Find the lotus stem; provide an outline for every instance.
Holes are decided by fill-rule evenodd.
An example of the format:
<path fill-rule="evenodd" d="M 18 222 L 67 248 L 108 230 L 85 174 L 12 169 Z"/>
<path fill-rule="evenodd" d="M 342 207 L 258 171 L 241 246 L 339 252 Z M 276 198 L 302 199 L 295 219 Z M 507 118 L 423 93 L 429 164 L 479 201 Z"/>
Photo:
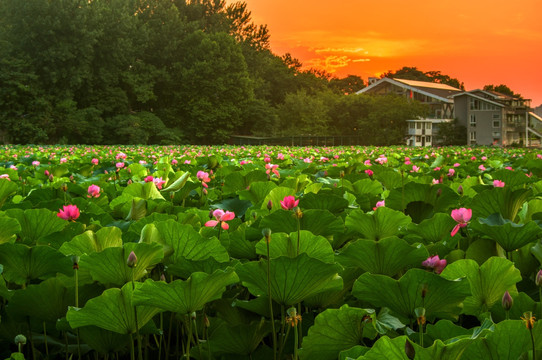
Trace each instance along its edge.
<path fill-rule="evenodd" d="M 190 359 L 190 351 L 192 336 L 192 330 L 193 332 L 192 325 L 192 320 L 191 322 L 189 317 L 188 326 L 188 334 L 186 346 L 185 355 L 186 359 Z"/>
<path fill-rule="evenodd" d="M 139 360 L 143 360 L 142 349 L 141 337 L 139 331 L 139 327 L 137 313 L 137 308 L 134 304 L 133 309 L 134 307 L 134 318 L 135 322 L 136 334 L 138 345 L 138 358 Z M 132 291 L 136 290 L 135 289 L 134 272 L 134 267 L 132 267 Z"/>
<path fill-rule="evenodd" d="M 282 340 L 284 341 L 280 341 L 279 354 L 278 358 L 280 359 L 282 354 L 283 349 L 285 340 L 284 339 L 288 336 L 286 335 L 285 337 L 285 308 L 283 304 L 281 304 L 281 332 L 280 332 L 283 339 Z"/>
<path fill-rule="evenodd" d="M 275 324 L 274 320 L 273 307 L 271 292 L 270 266 L 270 246 L 269 244 L 270 238 L 268 239 L 266 235 L 267 255 L 267 282 L 268 292 L 269 306 L 271 322 L 272 332 L 273 357 L 276 360 L 277 358 L 277 344 Z"/>
<path fill-rule="evenodd" d="M 160 334 L 158 346 L 158 360 L 162 359 L 161 358 L 161 356 L 163 337 L 163 314 L 161 311 L 159 315 L 160 319 Z"/>
<path fill-rule="evenodd" d="M 197 327 L 196 320 L 194 317 L 192 321 L 193 321 L 194 329 L 196 345 L 198 346 L 199 354 L 200 357 L 202 353 L 201 346 L 199 339 L 199 337 Z"/>
<path fill-rule="evenodd" d="M 47 334 L 46 323 L 47 322 L 43 321 L 44 339 L 44 343 L 45 347 L 46 357 L 49 358 L 48 343 L 47 338 Z"/>
<path fill-rule="evenodd" d="M 130 356 L 131 360 L 135 360 L 135 355 L 134 342 L 133 335 L 134 334 L 130 333 Z"/>
<path fill-rule="evenodd" d="M 535 343 L 534 336 L 532 328 L 529 328 L 530 335 L 532 346 L 533 360 L 536 360 L 536 354 Z"/>
<path fill-rule="evenodd" d="M 540 308 L 540 312 L 539 319 L 542 319 L 542 287 L 539 286 L 539 296 Z"/>
<path fill-rule="evenodd" d="M 298 355 L 299 339 L 298 326 L 296 322 L 294 324 L 294 351 L 293 360 L 298 360 Z"/>

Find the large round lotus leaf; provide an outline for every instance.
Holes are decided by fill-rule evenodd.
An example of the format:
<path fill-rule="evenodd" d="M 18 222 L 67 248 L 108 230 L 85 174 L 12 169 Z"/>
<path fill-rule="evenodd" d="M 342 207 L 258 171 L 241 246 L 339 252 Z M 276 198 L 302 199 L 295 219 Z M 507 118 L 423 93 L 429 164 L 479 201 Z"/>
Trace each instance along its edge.
<path fill-rule="evenodd" d="M 456 320 L 461 312 L 463 300 L 470 295 L 469 283 L 466 279 L 448 280 L 434 273 L 418 269 L 409 269 L 398 281 L 387 276 L 367 273 L 360 276 L 353 286 L 352 294 L 356 297 L 371 304 L 376 307 L 388 307 L 394 315 L 398 316 L 403 320 L 414 321 L 416 317 L 414 310 L 419 307 L 424 307 L 426 311 L 426 316 L 429 321 L 438 318 Z M 423 288 L 427 289 L 425 299 L 421 296 Z"/>
<path fill-rule="evenodd" d="M 130 340 L 130 337 L 126 334 L 121 334 L 95 326 L 85 326 L 80 328 L 79 329 L 79 335 L 81 338 L 82 343 L 86 344 L 92 349 L 103 355 L 121 351 L 127 348 Z"/>
<path fill-rule="evenodd" d="M 354 190 L 353 194 L 357 196 L 362 195 L 368 195 L 375 196 L 380 195 L 383 191 L 381 183 L 377 181 L 369 179 L 362 179 L 353 183 L 352 186 Z"/>
<path fill-rule="evenodd" d="M 158 244 L 132 243 L 126 243 L 121 247 L 109 247 L 100 252 L 82 255 L 79 264 L 81 269 L 88 269 L 93 279 L 105 285 L 109 285 L 122 286 L 133 279 L 138 280 L 147 275 L 147 270 L 153 267 L 161 261 L 163 257 L 163 251 L 162 246 Z M 127 266 L 127 258 L 132 251 L 137 255 L 137 265 L 131 268 Z"/>
<path fill-rule="evenodd" d="M 113 288 L 106 290 L 99 296 L 88 301 L 83 308 L 70 307 L 66 317 L 71 327 L 75 329 L 84 326 L 90 326 L 92 325 L 121 334 L 128 334 L 136 332 L 136 325 L 134 307 L 132 303 L 133 292 L 132 287 L 132 283 L 127 283 L 121 289 L 117 288 Z M 162 310 L 155 306 L 150 305 L 148 306 L 136 306 L 137 312 L 137 322 L 138 328 L 142 328 L 153 316 Z M 134 283 L 136 291 L 144 285 L 140 283 Z"/>
<path fill-rule="evenodd" d="M 21 231 L 21 226 L 18 221 L 14 218 L 9 217 L 5 216 L 0 216 L 0 244 L 8 242 L 13 243 L 16 238 L 16 234 Z"/>
<path fill-rule="evenodd" d="M 332 290 L 338 290 L 342 289 L 343 283 L 342 278 L 338 274 L 341 268 L 335 264 L 329 264 L 310 257 L 306 253 L 302 253 L 294 258 L 285 257 L 273 258 L 270 263 L 271 297 L 280 304 L 287 306 L 291 306 L 300 302 L 304 299 L 323 291 Z M 248 288 L 251 293 L 257 296 L 268 294 L 267 277 L 267 260 L 262 259 L 258 262 L 250 262 L 238 265 L 236 271 L 243 284 Z"/>
<path fill-rule="evenodd" d="M 526 356 L 527 352 L 532 349 L 530 334 L 522 320 L 505 320 L 495 325 L 495 332 L 488 332 L 483 341 L 477 341 L 468 347 L 461 358 L 461 360 L 495 359 L 504 360 L 531 359 L 533 355 Z M 542 336 L 535 336 L 535 345 L 538 354 L 542 349 Z M 538 320 L 534 325 L 533 330 L 533 334 L 540 334 L 542 330 L 541 324 Z M 521 357 L 523 353 L 525 357 Z"/>
<path fill-rule="evenodd" d="M 465 258 L 475 260 L 480 266 L 491 257 L 494 256 L 498 256 L 498 254 L 495 242 L 489 239 L 479 238 L 472 242 L 469 246 L 466 252 Z"/>
<path fill-rule="evenodd" d="M 168 258 L 168 262 L 177 263 L 184 259 L 195 260 L 203 260 L 211 257 L 220 262 L 224 262 L 229 261 L 229 256 L 227 251 L 217 238 L 213 237 L 208 239 L 204 238 L 190 225 L 184 225 L 172 220 L 158 222 L 154 224 L 167 248 L 173 249 L 173 254 Z"/>
<path fill-rule="evenodd" d="M 534 221 L 530 221 L 525 224 L 516 224 L 509 220 L 503 218 L 500 213 L 490 215 L 486 218 L 478 218 L 478 221 L 471 222 L 471 228 L 497 242 L 505 251 L 509 252 L 520 248 L 538 239 L 542 233 L 542 229 Z"/>
<path fill-rule="evenodd" d="M 220 298 L 228 285 L 238 282 L 238 278 L 232 268 L 228 268 L 225 270 L 217 270 L 213 273 L 209 274 L 198 272 L 193 273 L 187 280 L 176 280 L 170 283 L 161 282 L 148 279 L 133 293 L 133 305 L 143 305 L 156 306 L 162 309 L 180 314 L 189 314 L 195 311 L 201 310 L 206 303 Z"/>
<path fill-rule="evenodd" d="M 459 195 L 455 191 L 444 185 L 420 184 L 422 183 L 409 182 L 404 185 L 404 188 L 397 188 L 391 191 L 389 195 L 386 199 L 386 206 L 398 210 L 402 210 L 406 209 L 407 205 L 412 202 L 422 202 L 432 205 L 435 212 L 447 212 L 448 209 L 456 205 L 459 199 Z"/>
<path fill-rule="evenodd" d="M 369 351 L 365 355 L 358 358 L 358 360 L 403 360 L 408 359 L 405 352 L 405 342 L 409 340 L 415 351 L 415 359 L 424 360 L 452 360 L 463 359 L 462 355 L 465 351 L 475 340 L 467 338 L 458 340 L 448 344 L 444 344 L 441 340 L 436 340 L 429 348 L 424 348 L 413 342 L 405 336 L 402 336 L 391 339 L 385 336 L 376 341 Z"/>
<path fill-rule="evenodd" d="M 449 214 L 441 213 L 435 213 L 432 218 L 424 220 L 418 224 L 412 223 L 408 225 L 408 230 L 413 233 L 420 236 L 423 240 L 424 244 L 436 243 L 442 240 L 450 234 L 452 229 L 456 223 L 453 219 Z"/>
<path fill-rule="evenodd" d="M 505 169 L 501 169 L 491 173 L 491 178 L 500 180 L 504 182 L 506 187 L 509 187 L 514 189 L 523 185 L 531 181 L 522 171 L 512 171 Z"/>
<path fill-rule="evenodd" d="M 255 246 L 257 240 L 261 238 L 262 234 L 257 228 L 249 227 L 247 223 L 243 223 L 233 231 L 229 231 L 229 241 L 228 252 L 231 257 L 238 259 L 255 259 L 257 256 Z"/>
<path fill-rule="evenodd" d="M 401 228 L 406 226 L 411 222 L 411 218 L 398 211 L 385 207 L 380 207 L 372 214 L 368 213 L 366 214 L 359 210 L 354 210 L 346 217 L 345 224 L 346 228 L 359 234 L 365 239 L 375 240 L 379 240 L 384 238 L 393 236 L 398 234 Z"/>
<path fill-rule="evenodd" d="M 274 182 L 266 181 L 259 181 L 248 184 L 243 190 L 239 192 L 239 198 L 242 200 L 246 200 L 251 201 L 252 204 L 259 206 L 273 189 L 274 189 L 278 186 Z M 280 201 L 279 204 L 280 207 Z"/>
<path fill-rule="evenodd" d="M 28 316 L 41 321 L 54 322 L 65 316 L 68 306 L 74 304 L 74 289 L 68 290 L 58 278 L 50 278 L 36 285 L 30 285 L 25 289 L 15 290 L 7 308 L 9 314 L 24 319 Z"/>
<path fill-rule="evenodd" d="M 328 210 L 332 213 L 336 214 L 341 212 L 348 207 L 349 203 L 345 198 L 335 195 L 328 191 L 326 192 L 322 191 L 317 194 L 313 193 L 305 194 L 301 199 L 299 205 L 302 209 L 319 209 Z"/>
<path fill-rule="evenodd" d="M 308 333 L 303 339 L 303 346 L 299 356 L 303 360 L 328 360 L 337 359 L 339 352 L 349 349 L 357 345 L 361 345 L 364 337 L 369 337 L 367 334 L 371 332 L 372 325 L 370 321 L 364 321 L 364 317 L 368 314 L 367 310 L 344 305 L 339 309 L 328 309 L 319 314 L 316 318 L 314 325 L 309 328 Z"/>
<path fill-rule="evenodd" d="M 470 285 L 471 295 L 466 298 L 464 304 L 463 313 L 476 316 L 488 311 L 491 307 L 502 299 L 503 294 L 507 291 L 512 294 L 517 294 L 516 283 L 522 280 L 520 272 L 511 261 L 504 258 L 496 257 L 492 257 L 480 266 L 473 260 L 467 259 L 459 260 L 447 266 L 441 274 L 443 278 L 450 279 L 467 278 Z"/>
<path fill-rule="evenodd" d="M 394 236 L 383 239 L 379 241 L 369 240 L 357 240 L 346 245 L 341 251 L 337 257 L 337 261 L 345 267 L 354 266 L 373 274 L 379 274 L 393 276 L 402 270 L 413 267 L 419 267 L 423 261 L 427 259 L 428 253 L 424 246 L 414 246 L 410 245 L 405 241 Z"/>
<path fill-rule="evenodd" d="M 17 191 L 18 187 L 16 183 L 11 181 L 8 179 L 0 179 L 0 208 L 8 197 L 13 194 Z"/>
<path fill-rule="evenodd" d="M 521 292 L 516 295 L 512 295 L 513 301 L 513 305 L 509 311 L 509 319 L 520 319 L 525 312 L 532 312 L 538 319 L 542 315 L 540 312 L 540 302 L 535 302 L 530 296 L 523 292 Z M 490 309 L 492 317 L 494 322 L 499 322 L 506 319 L 506 313 L 502 306 L 502 302 L 498 302 Z"/>
<path fill-rule="evenodd" d="M 16 219 L 21 226 L 20 237 L 22 242 L 26 244 L 34 244 L 40 238 L 62 230 L 69 223 L 65 220 L 59 218 L 55 212 L 43 208 L 41 209 L 30 209 L 26 210 L 16 209 L 10 209 L 6 211 L 7 215 Z"/>
<path fill-rule="evenodd" d="M 250 355 L 259 346 L 263 338 L 271 331 L 271 324 L 263 321 L 256 321 L 249 324 L 244 324 L 232 325 L 218 318 L 213 320 L 211 328 L 209 330 L 209 337 L 208 341 L 212 352 L 216 355 L 223 354 Z"/>
<path fill-rule="evenodd" d="M 150 199 L 157 199 L 164 200 L 164 198 L 158 190 L 153 182 L 147 182 L 143 184 L 141 183 L 133 183 L 129 185 L 124 189 L 123 194 L 130 195 L 135 198 L 139 198 L 147 200 Z"/>
<path fill-rule="evenodd" d="M 469 336 L 473 331 L 455 324 L 449 320 L 440 320 L 434 324 L 428 323 L 425 330 L 424 339 L 424 344 L 432 344 L 436 340 L 440 340 L 446 342 L 450 339 Z"/>
<path fill-rule="evenodd" d="M 299 253 L 305 253 L 311 257 L 315 258 L 327 263 L 334 263 L 334 252 L 328 240 L 321 236 L 314 236 L 310 231 L 300 230 Z M 272 234 L 269 246 L 270 257 L 274 258 L 282 256 L 293 258 L 297 256 L 298 232 L 294 232 L 289 235 L 282 233 Z M 260 255 L 267 256 L 267 248 L 266 239 L 264 238 L 256 244 L 256 252 Z"/>
<path fill-rule="evenodd" d="M 62 244 L 59 250 L 62 253 L 66 255 L 75 255 L 80 256 L 84 254 L 90 254 L 96 252 L 100 252 L 107 248 L 114 247 L 122 247 L 122 232 L 119 228 L 111 226 L 113 227 L 106 227 L 102 228 L 95 233 L 90 230 L 87 231 L 82 234 L 76 236 L 69 242 Z"/>
<path fill-rule="evenodd" d="M 162 192 L 176 192 L 182 189 L 190 178 L 190 174 L 189 172 L 185 172 L 185 173 L 181 175 L 172 183 L 162 190 Z"/>
<path fill-rule="evenodd" d="M 71 260 L 59 252 L 48 246 L 41 246 L 29 247 L 23 244 L 15 244 L 5 243 L 0 245 L 0 262 L 4 267 L 4 277 L 8 282 L 12 282 L 19 285 L 26 284 L 31 280 L 36 279 L 43 279 L 54 276 L 58 273 L 71 274 L 73 270 Z"/>
<path fill-rule="evenodd" d="M 344 299 L 350 292 L 355 281 L 363 272 L 361 269 L 353 267 L 348 267 L 343 269 L 339 274 L 343 280 L 343 287 L 339 290 L 331 290 L 320 292 L 312 296 L 308 297 L 303 301 L 305 305 L 312 308 L 321 308 L 336 307 L 344 304 Z"/>
<path fill-rule="evenodd" d="M 471 206 L 473 219 L 479 218 L 484 218 L 496 213 L 500 213 L 504 219 L 514 221 L 519 211 L 532 192 L 530 189 L 520 189 L 512 191 L 505 186 L 504 188 L 494 188 L 481 192 L 473 198 Z"/>
<path fill-rule="evenodd" d="M 300 220 L 300 226 L 302 230 L 307 230 L 311 232 L 315 235 L 320 235 L 326 237 L 335 234 L 340 233 L 344 231 L 344 226 L 342 221 L 340 218 L 336 217 L 327 210 L 311 209 L 303 210 L 303 216 Z M 280 209 L 264 217 L 260 224 L 260 228 L 269 228 L 274 232 L 280 232 L 291 233 L 297 231 L 297 220 L 293 216 L 293 211 L 288 211 Z"/>

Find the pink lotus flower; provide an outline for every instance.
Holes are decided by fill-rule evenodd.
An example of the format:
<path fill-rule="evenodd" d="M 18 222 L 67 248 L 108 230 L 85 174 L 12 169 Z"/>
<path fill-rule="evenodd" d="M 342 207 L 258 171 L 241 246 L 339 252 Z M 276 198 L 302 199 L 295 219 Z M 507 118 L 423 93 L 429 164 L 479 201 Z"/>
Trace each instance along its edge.
<path fill-rule="evenodd" d="M 9 175 L 10 174 L 2 174 L 1 176 L 0 174 L 0 179 L 8 179 L 6 180 L 11 181 Z"/>
<path fill-rule="evenodd" d="M 58 217 L 62 219 L 70 221 L 74 221 L 80 216 L 80 212 L 77 206 L 75 205 L 67 205 L 63 206 L 63 209 L 59 209 L 59 211 L 57 214 Z"/>
<path fill-rule="evenodd" d="M 214 227 L 218 225 L 219 223 L 223 230 L 228 230 L 229 226 L 226 222 L 226 221 L 233 220 L 235 217 L 235 213 L 233 212 L 228 211 L 224 212 L 223 210 L 219 209 L 213 211 L 213 216 L 214 216 L 216 220 L 211 220 L 207 221 L 204 225 L 207 227 Z"/>
<path fill-rule="evenodd" d="M 38 161 L 33 161 L 32 164 L 35 168 L 36 167 L 40 165 L 40 162 Z"/>
<path fill-rule="evenodd" d="M 279 179 L 280 177 L 280 175 L 277 169 L 278 169 L 279 165 L 276 165 L 269 163 L 265 165 L 266 173 L 268 176 L 269 178 L 271 172 L 277 176 Z"/>
<path fill-rule="evenodd" d="M 472 209 L 460 208 L 459 209 L 455 209 L 451 211 L 451 216 L 457 223 L 451 232 L 452 237 L 456 235 L 456 234 L 459 230 L 459 228 L 466 227 L 468 222 L 471 220 L 472 214 Z"/>
<path fill-rule="evenodd" d="M 372 165 L 370 160 L 365 160 L 364 163 L 365 166 L 371 166 Z"/>
<path fill-rule="evenodd" d="M 123 159 L 123 160 L 127 158 L 127 155 L 124 153 L 121 152 L 117 154 L 115 158 L 116 160 Z"/>
<path fill-rule="evenodd" d="M 125 167 L 125 163 L 123 162 L 120 162 L 116 163 L 116 167 L 118 171 L 119 170 Z"/>
<path fill-rule="evenodd" d="M 281 202 L 280 200 L 281 207 L 285 210 L 291 210 L 297 206 L 298 206 L 299 202 L 299 200 L 296 200 L 294 196 L 286 196 Z"/>
<path fill-rule="evenodd" d="M 153 182 L 154 178 L 152 175 L 148 175 L 148 176 L 144 178 L 144 182 Z"/>
<path fill-rule="evenodd" d="M 280 160 L 284 160 L 284 155 L 281 153 L 280 152 L 277 156 L 277 159 Z"/>
<path fill-rule="evenodd" d="M 89 186 L 87 191 L 88 193 L 87 197 L 88 196 L 90 198 L 97 198 L 100 196 L 101 188 L 98 186 L 93 184 Z"/>
<path fill-rule="evenodd" d="M 374 172 L 372 170 L 368 169 L 366 169 L 365 172 L 368 176 L 373 176 Z"/>
<path fill-rule="evenodd" d="M 414 165 L 413 164 L 411 172 L 418 172 L 420 169 L 418 166 Z"/>
<path fill-rule="evenodd" d="M 94 165 L 98 165 L 99 161 L 97 158 L 93 158 L 91 161 L 92 164 Z"/>
<path fill-rule="evenodd" d="M 480 165 L 479 165 L 478 169 L 481 171 L 485 171 L 486 169 L 484 165 L 482 164 Z"/>
<path fill-rule="evenodd" d="M 454 176 L 455 172 L 455 169 L 451 168 L 450 168 L 448 172 L 447 176 L 451 177 Z"/>
<path fill-rule="evenodd" d="M 384 207 L 385 205 L 385 200 L 380 200 L 382 201 L 378 201 L 375 206 L 374 208 L 373 206 L 373 210 L 376 211 L 376 209 L 380 207 Z"/>
<path fill-rule="evenodd" d="M 60 164 L 68 162 L 67 161 L 67 159 L 65 158 L 61 158 L 60 160 Z"/>
<path fill-rule="evenodd" d="M 163 177 L 157 177 L 159 178 L 155 178 L 152 180 L 154 184 L 155 184 L 158 189 L 162 189 L 162 186 L 167 182 L 161 178 Z"/>
<path fill-rule="evenodd" d="M 178 164 L 178 160 L 174 159 L 172 159 L 171 164 L 174 165 Z"/>
<path fill-rule="evenodd" d="M 503 187 L 505 186 L 505 182 L 504 182 L 500 180 L 494 180 L 493 182 L 493 186 L 496 187 Z"/>
<path fill-rule="evenodd" d="M 443 271 L 447 264 L 447 261 L 444 259 L 441 260 L 438 255 L 436 255 L 432 257 L 431 256 L 427 258 L 428 259 L 422 262 L 422 266 L 433 269 L 436 274 L 440 274 Z"/>
<path fill-rule="evenodd" d="M 211 180 L 208 173 L 203 171 L 198 171 L 197 173 L 197 177 L 201 182 L 203 187 L 208 188 L 207 182 L 210 182 Z"/>

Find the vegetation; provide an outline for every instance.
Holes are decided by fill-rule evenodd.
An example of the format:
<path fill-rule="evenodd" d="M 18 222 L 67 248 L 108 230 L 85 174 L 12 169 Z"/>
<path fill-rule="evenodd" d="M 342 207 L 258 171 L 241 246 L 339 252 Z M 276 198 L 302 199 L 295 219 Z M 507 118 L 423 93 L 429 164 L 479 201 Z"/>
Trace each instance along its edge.
<path fill-rule="evenodd" d="M 412 148 L 400 147 L 312 147 L 148 146 L 2 146 L 0 157 L 0 359 L 164 359 L 237 360 L 432 359 L 447 360 L 510 359 L 537 359 L 542 350 L 542 269 L 542 226 L 542 153 L 538 150 L 473 147 Z"/>

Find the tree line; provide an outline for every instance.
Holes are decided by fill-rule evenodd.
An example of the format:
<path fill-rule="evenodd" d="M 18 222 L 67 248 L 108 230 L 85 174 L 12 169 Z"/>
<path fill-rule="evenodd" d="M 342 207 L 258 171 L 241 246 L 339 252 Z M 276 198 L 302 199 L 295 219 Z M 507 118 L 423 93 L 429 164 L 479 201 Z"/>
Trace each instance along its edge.
<path fill-rule="evenodd" d="M 227 5 L 220 0 L 0 0 L 0 141 L 15 143 L 128 144 L 177 143 L 224 144 L 232 134 L 268 136 L 293 135 L 343 135 L 364 134 L 367 144 L 386 145 L 404 143 L 405 119 L 423 115 L 426 110 L 422 105 L 397 96 L 374 97 L 353 94 L 365 86 L 361 78 L 352 75 L 337 79 L 322 71 L 303 70 L 301 63 L 290 55 L 279 56 L 271 52 L 269 45 L 270 34 L 266 26 L 255 24 L 244 1 Z M 436 72 L 431 72 L 432 81 L 458 81 Z"/>

